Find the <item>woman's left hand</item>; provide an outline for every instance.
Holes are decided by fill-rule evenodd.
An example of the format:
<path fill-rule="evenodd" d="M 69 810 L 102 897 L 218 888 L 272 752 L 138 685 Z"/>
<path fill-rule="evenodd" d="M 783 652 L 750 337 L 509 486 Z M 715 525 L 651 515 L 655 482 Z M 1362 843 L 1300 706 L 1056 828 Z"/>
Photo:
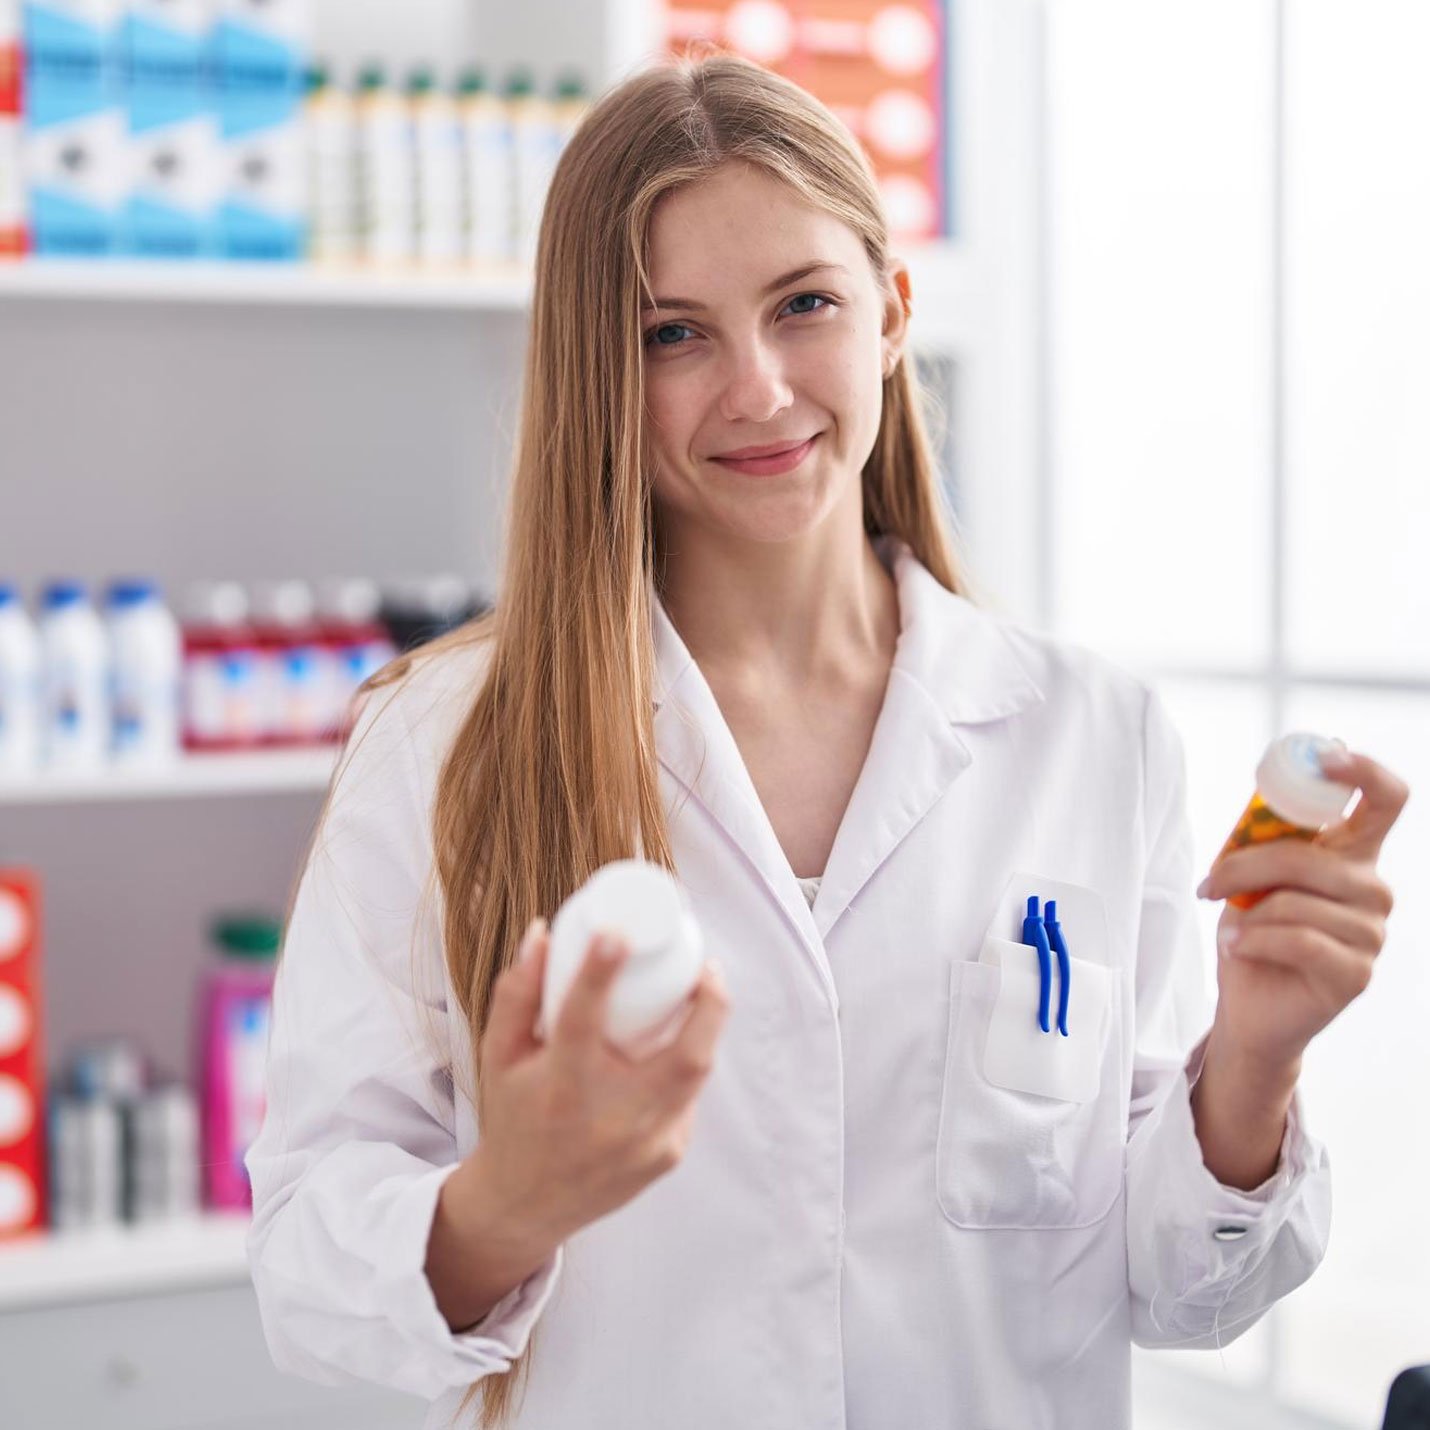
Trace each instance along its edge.
<path fill-rule="evenodd" d="M 1410 796 L 1407 784 L 1365 755 L 1346 753 L 1338 766 L 1328 756 L 1323 765 L 1328 776 L 1362 791 L 1350 815 L 1321 831 L 1314 840 L 1284 838 L 1236 850 L 1218 860 L 1197 892 L 1200 897 L 1223 899 L 1241 892 L 1272 890 L 1249 911 L 1227 904 L 1218 923 L 1218 999 L 1216 1022 L 1222 1045 L 1258 1066 L 1295 1069 L 1308 1042 L 1368 987 L 1375 959 L 1383 946 L 1393 893 L 1375 872 L 1382 844 Z"/>

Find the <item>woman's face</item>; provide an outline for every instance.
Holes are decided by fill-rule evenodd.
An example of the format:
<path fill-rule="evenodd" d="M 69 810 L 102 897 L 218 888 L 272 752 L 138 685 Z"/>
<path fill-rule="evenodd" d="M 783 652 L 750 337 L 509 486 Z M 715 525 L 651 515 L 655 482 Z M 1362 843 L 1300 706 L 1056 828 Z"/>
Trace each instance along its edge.
<path fill-rule="evenodd" d="M 840 503 L 861 504 L 860 475 L 878 434 L 884 375 L 898 359 L 906 328 L 907 269 L 895 259 L 888 290 L 880 291 L 861 241 L 850 227 L 805 203 L 782 183 L 743 163 L 729 163 L 707 179 L 662 198 L 653 214 L 650 238 L 652 291 L 659 305 L 641 314 L 646 392 L 646 458 L 653 471 L 655 498 L 667 531 L 766 542 L 785 541 L 816 525 Z M 815 439 L 798 466 L 780 472 L 743 470 L 717 458 L 750 447 L 793 446 Z M 789 276 L 816 263 L 824 265 L 800 276 Z"/>

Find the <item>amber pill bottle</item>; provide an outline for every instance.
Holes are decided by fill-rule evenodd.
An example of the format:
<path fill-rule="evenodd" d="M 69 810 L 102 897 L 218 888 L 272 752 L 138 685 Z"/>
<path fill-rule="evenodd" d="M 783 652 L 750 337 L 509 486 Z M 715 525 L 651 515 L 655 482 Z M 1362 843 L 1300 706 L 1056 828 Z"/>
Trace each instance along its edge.
<path fill-rule="evenodd" d="M 1331 780 L 1322 769 L 1321 756 L 1329 751 L 1346 749 L 1343 741 L 1305 732 L 1291 732 L 1271 742 L 1256 769 L 1256 790 L 1217 857 L 1218 861 L 1234 850 L 1281 838 L 1314 839 L 1323 827 L 1341 817 L 1354 791 L 1353 787 Z M 1226 901 L 1240 909 L 1253 908 L 1270 890 L 1234 894 Z"/>

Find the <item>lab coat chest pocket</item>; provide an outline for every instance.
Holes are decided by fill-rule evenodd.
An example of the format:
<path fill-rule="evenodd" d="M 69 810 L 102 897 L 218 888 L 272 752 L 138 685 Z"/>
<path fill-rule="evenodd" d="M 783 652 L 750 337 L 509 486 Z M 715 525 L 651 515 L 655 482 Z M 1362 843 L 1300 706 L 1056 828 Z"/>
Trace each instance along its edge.
<path fill-rule="evenodd" d="M 1040 976 L 1035 948 L 991 933 L 985 937 L 978 962 L 956 961 L 951 968 L 949 1024 L 936 1155 L 936 1192 L 943 1214 L 956 1225 L 979 1229 L 1069 1229 L 1093 1225 L 1110 1213 L 1122 1185 L 1125 1117 L 1121 1102 L 1121 981 L 1116 968 L 1071 954 L 1066 1038 L 1058 1031 L 1059 971 L 1053 960 L 1048 1033 L 1038 1019 Z"/>

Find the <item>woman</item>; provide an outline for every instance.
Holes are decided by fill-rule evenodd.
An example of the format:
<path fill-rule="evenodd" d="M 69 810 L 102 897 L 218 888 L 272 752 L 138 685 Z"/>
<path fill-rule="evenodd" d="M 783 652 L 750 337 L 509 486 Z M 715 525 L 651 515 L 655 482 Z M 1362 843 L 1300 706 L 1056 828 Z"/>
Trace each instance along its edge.
<path fill-rule="evenodd" d="M 1216 1018 L 1205 1004 L 1180 742 L 1156 694 L 1111 663 L 980 610 L 951 548 L 907 357 L 909 272 L 890 254 L 870 167 L 849 135 L 812 97 L 751 64 L 718 57 L 648 69 L 604 96 L 561 156 L 544 213 L 502 595 L 496 613 L 391 669 L 367 699 L 297 892 L 277 984 L 266 1124 L 248 1156 L 256 1207 L 249 1249 L 268 1338 L 280 1366 L 321 1379 L 364 1377 L 436 1399 L 428 1424 L 448 1424 L 481 1395 L 483 1423 L 554 1430 L 1037 1425 L 1110 1430 L 1129 1423 L 1130 1345 L 1224 1345 L 1312 1272 L 1328 1240 L 1328 1159 L 1304 1128 L 1295 1079 L 1305 1042 L 1365 986 L 1391 901 L 1374 861 L 1406 791 L 1373 761 L 1353 756 L 1344 778 L 1365 792 L 1353 816 L 1317 841 L 1242 851 L 1217 866 L 1208 895 L 1276 886 L 1255 910 L 1223 915 L 1242 947 L 1220 963 Z M 639 854 L 677 872 L 729 985 L 707 968 L 675 1045 L 639 1064 L 601 1040 L 602 1009 L 619 967 L 594 946 L 548 1044 L 533 1039 L 551 912 L 602 863 Z M 1057 898 L 1069 950 L 1067 1037 L 1040 1044 L 1018 932 L 1028 897 Z"/>

